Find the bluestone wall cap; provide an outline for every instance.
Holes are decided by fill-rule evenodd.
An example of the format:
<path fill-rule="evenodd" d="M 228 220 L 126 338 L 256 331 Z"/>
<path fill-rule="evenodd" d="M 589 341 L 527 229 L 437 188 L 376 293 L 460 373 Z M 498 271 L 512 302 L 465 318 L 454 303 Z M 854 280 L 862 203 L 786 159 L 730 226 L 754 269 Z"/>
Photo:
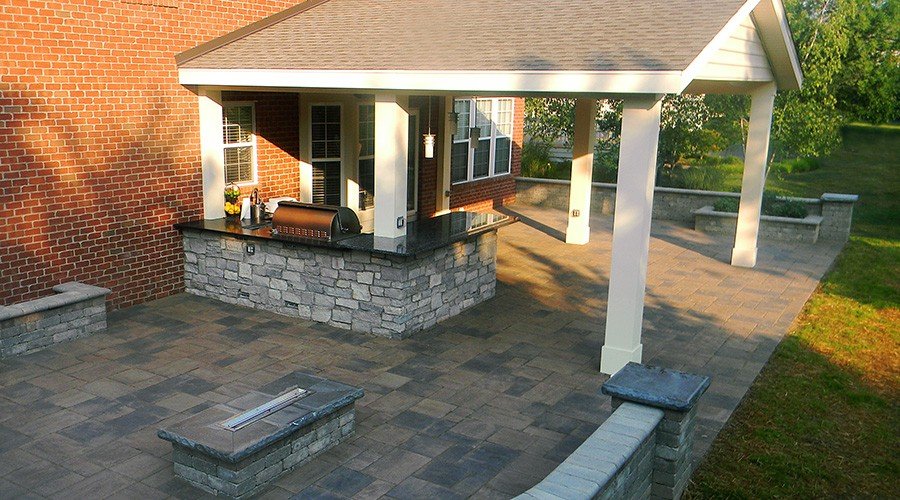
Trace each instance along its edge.
<path fill-rule="evenodd" d="M 691 374 L 664 368 L 647 366 L 630 362 L 600 387 L 603 394 L 638 403 L 659 408 L 680 411 L 687 411 L 691 409 L 710 384 L 710 377 Z"/>

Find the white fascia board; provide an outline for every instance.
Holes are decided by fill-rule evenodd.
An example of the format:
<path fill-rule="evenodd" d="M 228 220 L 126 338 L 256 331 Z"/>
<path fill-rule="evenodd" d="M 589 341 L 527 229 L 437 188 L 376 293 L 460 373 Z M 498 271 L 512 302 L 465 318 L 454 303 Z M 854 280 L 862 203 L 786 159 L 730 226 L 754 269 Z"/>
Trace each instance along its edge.
<path fill-rule="evenodd" d="M 803 81 L 803 75 L 798 55 L 795 47 L 783 2 L 780 0 L 766 0 L 770 3 L 781 32 L 782 42 L 791 66 L 796 84 L 796 88 L 801 88 Z"/>
<path fill-rule="evenodd" d="M 474 72 L 452 71 L 379 71 L 353 70 L 331 71 L 256 69 L 213 69 L 183 68 L 178 70 L 181 85 L 232 87 L 259 87 L 366 90 L 371 91 L 437 91 L 463 94 L 474 92 L 495 92 L 499 94 L 534 93 L 612 94 L 657 94 L 678 93 L 684 88 L 682 71 L 619 71 L 597 72 Z"/>
<path fill-rule="evenodd" d="M 683 92 L 690 84 L 735 31 L 741 24 L 752 12 L 760 2 L 760 0 L 748 0 L 726 24 L 698 55 L 685 70 L 682 75 L 681 87 L 677 93 Z"/>

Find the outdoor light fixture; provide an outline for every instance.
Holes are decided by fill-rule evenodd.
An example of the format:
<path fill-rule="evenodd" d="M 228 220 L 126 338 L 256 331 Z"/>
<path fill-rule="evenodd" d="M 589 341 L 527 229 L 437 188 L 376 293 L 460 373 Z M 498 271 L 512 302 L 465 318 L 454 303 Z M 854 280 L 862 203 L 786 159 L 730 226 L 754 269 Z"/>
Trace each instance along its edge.
<path fill-rule="evenodd" d="M 477 149 L 480 138 L 480 134 L 481 130 L 480 127 L 472 127 L 469 129 L 470 141 L 470 148 Z"/>
<path fill-rule="evenodd" d="M 431 102 L 431 95 L 428 98 L 428 132 L 423 136 L 424 142 L 424 156 L 426 159 L 430 159 L 434 158 L 434 154 L 435 136 L 431 131 L 431 113 L 432 109 Z"/>

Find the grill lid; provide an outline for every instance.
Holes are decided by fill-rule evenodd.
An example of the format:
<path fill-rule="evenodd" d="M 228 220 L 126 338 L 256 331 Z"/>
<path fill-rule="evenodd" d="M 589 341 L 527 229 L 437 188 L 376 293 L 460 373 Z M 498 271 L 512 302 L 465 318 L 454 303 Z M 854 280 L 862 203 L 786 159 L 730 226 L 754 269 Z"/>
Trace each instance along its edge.
<path fill-rule="evenodd" d="M 323 205 L 286 201 L 281 201 L 275 212 L 272 223 L 273 227 L 272 235 L 282 237 L 290 237 L 331 241 L 362 232 L 358 217 L 354 211 L 346 207 Z"/>

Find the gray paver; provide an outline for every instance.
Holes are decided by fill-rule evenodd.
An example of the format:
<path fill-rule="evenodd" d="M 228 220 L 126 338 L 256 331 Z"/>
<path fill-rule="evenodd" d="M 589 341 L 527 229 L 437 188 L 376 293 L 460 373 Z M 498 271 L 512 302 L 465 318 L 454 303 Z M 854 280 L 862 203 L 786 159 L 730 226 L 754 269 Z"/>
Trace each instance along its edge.
<path fill-rule="evenodd" d="M 202 493 L 173 478 L 170 445 L 156 437 L 156 428 L 281 379 L 285 374 L 300 369 L 364 388 L 368 395 L 357 404 L 357 432 L 347 442 L 278 480 L 268 494 L 272 499 L 299 493 L 365 498 L 419 494 L 508 498 L 534 485 L 583 442 L 611 412 L 610 399 L 596 394 L 605 379 L 597 370 L 603 335 L 611 242 L 611 217 L 592 217 L 592 242 L 585 246 L 568 246 L 552 236 L 566 227 L 565 213 L 517 206 L 510 208 L 541 224 L 520 223 L 500 230 L 497 294 L 493 299 L 404 341 L 377 338 L 182 294 L 111 313 L 107 332 L 52 347 L 35 354 L 0 362 L 0 497 L 36 497 L 78 493 L 148 497 L 206 498 Z M 643 344 L 646 363 L 712 376 L 712 387 L 699 401 L 694 461 L 704 454 L 841 248 L 825 241 L 814 245 L 763 242 L 757 269 L 737 269 L 727 264 L 730 243 L 727 238 L 700 234 L 674 223 L 653 221 Z"/>

